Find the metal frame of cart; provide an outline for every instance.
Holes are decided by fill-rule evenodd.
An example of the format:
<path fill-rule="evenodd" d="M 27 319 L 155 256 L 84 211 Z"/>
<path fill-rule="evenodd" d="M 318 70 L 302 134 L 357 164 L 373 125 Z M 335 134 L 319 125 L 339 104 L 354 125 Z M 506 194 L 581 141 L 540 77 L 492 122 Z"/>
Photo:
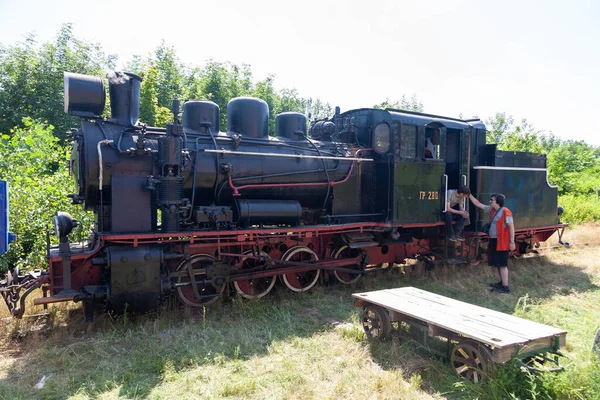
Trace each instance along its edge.
<path fill-rule="evenodd" d="M 362 322 L 367 336 L 382 339 L 388 338 L 393 328 L 391 323 L 405 323 L 412 334 L 412 339 L 431 352 L 438 353 L 428 346 L 429 338 L 439 337 L 447 339 L 446 352 L 439 354 L 448 357 L 456 376 L 477 382 L 484 380 L 494 364 L 501 364 L 514 359 L 525 361 L 535 358 L 553 362 L 556 366 L 553 371 L 562 369 L 558 361 L 559 350 L 565 346 L 567 332 L 553 327 L 456 300 L 412 287 L 398 288 L 353 294 L 354 305 L 363 308 Z M 401 329 L 397 329 L 399 335 L 404 336 Z M 524 364 L 529 368 L 536 369 L 528 364 Z M 549 352 L 554 358 L 548 357 Z"/>

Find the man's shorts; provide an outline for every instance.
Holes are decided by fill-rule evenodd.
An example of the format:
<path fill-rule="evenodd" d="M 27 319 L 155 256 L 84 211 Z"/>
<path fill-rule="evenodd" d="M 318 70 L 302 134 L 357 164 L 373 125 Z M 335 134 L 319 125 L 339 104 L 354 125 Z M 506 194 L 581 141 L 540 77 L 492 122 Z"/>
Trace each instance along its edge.
<path fill-rule="evenodd" d="M 488 246 L 488 265 L 494 267 L 508 267 L 508 263 L 509 251 L 496 251 L 497 239 L 490 239 Z"/>

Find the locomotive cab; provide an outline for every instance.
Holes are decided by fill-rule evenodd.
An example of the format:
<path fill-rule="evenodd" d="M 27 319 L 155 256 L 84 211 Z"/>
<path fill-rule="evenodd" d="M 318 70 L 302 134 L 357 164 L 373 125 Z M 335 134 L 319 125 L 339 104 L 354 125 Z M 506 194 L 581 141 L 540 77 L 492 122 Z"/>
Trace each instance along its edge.
<path fill-rule="evenodd" d="M 393 192 L 391 200 L 394 225 L 405 227 L 434 226 L 440 223 L 440 213 L 445 210 L 445 198 L 446 190 L 468 182 L 468 152 L 464 151 L 471 126 L 463 121 L 425 114 L 399 110 L 388 110 L 394 122 L 395 130 L 395 145 L 393 163 Z"/>

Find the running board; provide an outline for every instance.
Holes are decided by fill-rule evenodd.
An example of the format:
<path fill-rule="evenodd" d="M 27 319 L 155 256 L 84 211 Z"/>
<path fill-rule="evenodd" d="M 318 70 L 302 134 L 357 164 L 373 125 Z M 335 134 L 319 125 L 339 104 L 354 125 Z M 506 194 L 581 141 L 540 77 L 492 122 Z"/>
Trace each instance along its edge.
<path fill-rule="evenodd" d="M 377 246 L 379 245 L 379 242 L 372 241 L 370 242 L 354 242 L 348 243 L 348 247 L 349 247 L 352 249 L 363 248 Z"/>

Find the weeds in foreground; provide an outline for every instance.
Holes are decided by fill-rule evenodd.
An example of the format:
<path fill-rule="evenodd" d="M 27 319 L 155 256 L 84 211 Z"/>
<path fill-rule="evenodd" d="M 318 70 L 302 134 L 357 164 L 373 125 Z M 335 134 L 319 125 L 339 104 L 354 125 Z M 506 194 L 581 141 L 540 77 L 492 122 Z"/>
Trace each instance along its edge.
<path fill-rule="evenodd" d="M 451 273 L 427 272 L 420 278 L 407 279 L 410 268 L 376 278 L 364 278 L 353 287 L 339 286 L 322 287 L 302 295 L 290 294 L 281 288 L 272 296 L 253 302 L 237 298 L 190 315 L 174 309 L 142 316 L 126 314 L 121 316 L 102 315 L 97 320 L 91 333 L 85 333 L 81 310 L 65 306 L 52 307 L 48 315 L 16 321 L 4 319 L 0 328 L 0 398 L 12 399 L 169 398 L 389 398 L 417 399 L 428 398 L 473 399 L 600 399 L 600 362 L 590 351 L 594 333 L 600 324 L 600 248 L 583 248 L 565 254 L 551 253 L 545 258 L 516 260 L 510 270 L 511 294 L 499 296 L 488 292 L 487 283 L 495 279 L 495 272 L 486 267 L 474 266 L 457 269 Z M 517 364 L 501 365 L 483 385 L 457 381 L 445 360 L 431 356 L 412 344 L 396 338 L 385 342 L 370 341 L 365 338 L 360 321 L 360 310 L 352 306 L 351 293 L 410 285 L 568 330 L 565 372 L 536 374 L 521 370 Z M 42 390 L 33 389 L 43 376 L 48 377 Z"/>

